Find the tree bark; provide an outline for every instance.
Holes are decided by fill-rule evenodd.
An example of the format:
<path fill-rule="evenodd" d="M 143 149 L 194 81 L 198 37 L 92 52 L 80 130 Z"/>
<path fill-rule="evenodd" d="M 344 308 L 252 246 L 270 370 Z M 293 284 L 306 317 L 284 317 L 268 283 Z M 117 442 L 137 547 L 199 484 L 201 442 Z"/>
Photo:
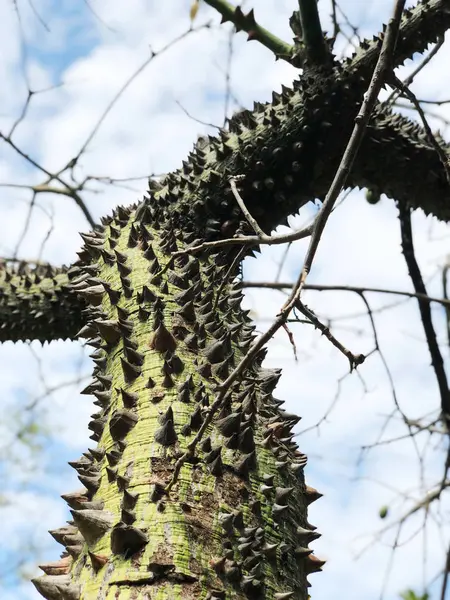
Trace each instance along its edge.
<path fill-rule="evenodd" d="M 73 599 L 94 600 L 166 598 L 307 598 L 307 574 L 319 570 L 323 562 L 314 557 L 308 543 L 319 535 L 307 521 L 307 505 L 321 495 L 304 485 L 303 468 L 307 461 L 292 439 L 292 428 L 299 418 L 280 409 L 272 393 L 281 373 L 260 368 L 265 352 L 261 352 L 219 404 L 215 400 L 220 386 L 252 343 L 254 327 L 240 305 L 242 294 L 229 267 L 236 248 L 195 257 L 185 254 L 172 261 L 170 253 L 183 249 L 192 236 L 168 217 L 154 223 L 146 203 L 137 210 L 120 210 L 102 232 L 86 238 L 85 253 L 91 256 L 91 263 L 69 273 L 72 288 L 89 306 L 84 335 L 94 348 L 94 381 L 84 392 L 94 394 L 99 409 L 89 425 L 98 446 L 72 463 L 84 488 L 64 496 L 72 510 L 73 524 L 50 533 L 66 547 L 61 561 L 41 566 L 47 574 L 33 580 L 36 587 L 48 600 Z"/>

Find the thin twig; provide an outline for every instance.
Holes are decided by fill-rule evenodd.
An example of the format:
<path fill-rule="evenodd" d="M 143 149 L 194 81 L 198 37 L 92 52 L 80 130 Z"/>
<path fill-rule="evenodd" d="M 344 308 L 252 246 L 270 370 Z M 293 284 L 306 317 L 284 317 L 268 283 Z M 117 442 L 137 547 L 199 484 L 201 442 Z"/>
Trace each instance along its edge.
<path fill-rule="evenodd" d="M 324 336 L 343 354 L 346 356 L 349 361 L 350 367 L 350 373 L 358 366 L 364 362 L 366 357 L 362 354 L 355 355 L 333 336 L 329 328 L 319 320 L 312 310 L 311 310 L 299 300 L 296 301 L 295 307 L 304 315 L 311 320 L 315 328 L 319 329 Z"/>
<path fill-rule="evenodd" d="M 230 184 L 232 192 L 237 202 L 248 222 L 251 226 L 259 238 L 267 237 L 263 230 L 259 226 L 256 220 L 252 216 L 246 207 L 244 202 L 237 189 L 236 182 L 238 179 L 238 177 L 230 177 Z"/>
<path fill-rule="evenodd" d="M 203 125 L 207 127 L 214 128 L 218 130 L 220 130 L 220 126 L 214 124 L 209 122 L 204 121 L 195 117 L 184 107 L 180 101 L 175 98 L 174 100 L 175 102 L 184 113 L 187 116 L 192 120 L 199 124 Z"/>
<path fill-rule="evenodd" d="M 448 262 L 442 267 L 442 291 L 444 298 L 449 304 L 444 305 L 445 312 L 446 318 L 447 342 L 450 349 L 450 300 L 448 294 L 447 284 L 448 278 L 448 273 L 450 266 Z"/>
<path fill-rule="evenodd" d="M 8 144 L 21 156 L 36 168 L 48 176 L 49 179 L 47 183 L 50 181 L 55 180 L 62 184 L 66 189 L 67 191 L 58 190 L 58 193 L 72 197 L 83 213 L 91 227 L 95 228 L 96 224 L 87 207 L 77 192 L 76 189 L 67 184 L 64 180 L 61 179 L 60 174 L 52 174 L 45 168 L 18 147 L 9 136 L 7 136 L 0 132 L 0 139 L 2 139 Z M 56 193 L 57 188 L 53 189 Z"/>
<path fill-rule="evenodd" d="M 225 127 L 227 120 L 232 91 L 231 86 L 231 70 L 233 54 L 233 45 L 235 37 L 235 33 L 232 29 L 229 33 L 228 38 L 227 53 L 225 73 L 225 90 L 224 111 L 224 115 L 223 126 Z"/>
<path fill-rule="evenodd" d="M 304 290 L 327 291 L 345 291 L 358 293 L 365 292 L 381 293 L 385 294 L 398 295 L 413 298 L 417 298 L 426 302 L 433 302 L 438 303 L 446 307 L 450 308 L 450 301 L 447 297 L 441 298 L 434 297 L 415 292 L 402 291 L 379 288 L 352 286 L 338 285 L 305 284 Z M 249 288 L 264 288 L 278 290 L 293 288 L 294 283 L 282 282 L 264 282 L 242 281 L 242 287 Z"/>
<path fill-rule="evenodd" d="M 438 155 L 446 174 L 447 181 L 450 189 L 450 161 L 446 153 L 435 137 L 429 125 L 424 112 L 413 92 L 401 81 L 392 73 L 392 78 L 395 84 L 410 101 L 414 106 L 420 117 L 427 136 L 428 140 L 435 150 Z"/>
<path fill-rule="evenodd" d="M 238 236 L 231 238 L 206 242 L 193 246 L 188 246 L 183 250 L 176 251 L 171 255 L 174 257 L 201 252 L 207 249 L 212 249 L 239 244 L 250 246 L 269 245 L 278 245 L 302 239 L 311 235 L 314 227 L 314 222 L 309 225 L 299 230 L 286 234 L 282 234 L 271 236 L 264 234 L 261 237 L 257 236 Z"/>
<path fill-rule="evenodd" d="M 422 59 L 418 65 L 402 82 L 404 86 L 409 86 L 414 80 L 417 74 L 421 72 L 437 53 L 440 49 L 444 43 L 444 39 L 442 36 L 426 57 Z M 392 105 L 395 101 L 398 96 L 398 92 L 394 90 L 383 103 L 387 105 Z"/>
<path fill-rule="evenodd" d="M 210 22 L 196 27 L 191 27 L 187 30 L 169 42 L 158 51 L 150 50 L 150 55 L 128 79 L 126 80 L 117 93 L 107 106 L 89 135 L 88 136 L 73 160 L 77 161 L 94 137 L 102 124 L 113 107 L 130 85 L 149 64 L 153 61 L 155 57 L 161 55 L 175 44 L 191 34 L 210 27 Z"/>
<path fill-rule="evenodd" d="M 287 324 L 286 322 L 283 326 L 284 331 L 285 330 L 293 350 L 294 358 L 295 362 L 298 362 L 298 359 L 297 350 L 294 337 Z"/>
<path fill-rule="evenodd" d="M 381 49 L 367 93 L 360 110 L 355 120 L 355 125 L 349 141 L 338 169 L 322 206 L 314 223 L 314 227 L 302 270 L 294 289 L 295 293 L 294 298 L 299 298 L 317 251 L 318 246 L 327 221 L 341 190 L 345 184 L 363 138 L 369 120 L 376 103 L 379 92 L 391 67 L 403 8 L 406 0 L 396 0 L 393 16 L 389 21 Z"/>

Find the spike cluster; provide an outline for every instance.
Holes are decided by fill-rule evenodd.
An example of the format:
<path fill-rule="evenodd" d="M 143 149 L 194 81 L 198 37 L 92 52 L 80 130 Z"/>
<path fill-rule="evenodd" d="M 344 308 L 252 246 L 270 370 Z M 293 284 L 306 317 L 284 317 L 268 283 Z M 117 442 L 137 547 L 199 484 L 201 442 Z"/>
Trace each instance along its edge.
<path fill-rule="evenodd" d="M 236 114 L 218 137 L 202 138 L 180 168 L 159 182 L 150 181 L 151 195 L 159 201 L 151 209 L 154 224 L 170 217 L 192 233 L 197 240 L 229 237 L 248 230 L 230 190 L 229 177 L 245 174 L 239 185 L 247 207 L 265 231 L 274 229 L 310 200 L 324 197 L 334 176 L 377 59 L 385 30 L 371 40 L 363 40 L 354 55 L 323 70 L 305 67 L 300 80 L 294 82 L 292 90 L 282 85 L 281 93 L 273 92 L 272 103 L 255 103 L 253 111 L 244 110 Z M 446 171 L 424 131 L 411 121 L 393 113 L 380 104 L 374 112 L 347 183 L 353 187 L 367 187 L 377 194 L 384 193 L 413 208 L 420 208 L 444 221 L 450 220 Z M 83 321 L 82 308 L 65 287 L 65 275 L 56 271 L 43 273 L 40 267 L 27 274 L 23 265 L 15 272 L 0 263 L 0 341 L 9 340 L 73 338 Z M 411 10 L 405 10 L 396 46 L 395 68 L 440 38 L 450 26 L 450 14 L 442 0 L 422 0 Z M 113 226 L 107 248 L 102 248 L 102 258 L 109 265 L 117 264 L 124 283 L 121 294 L 128 299 L 133 292 L 126 284 L 128 266 L 114 250 L 121 228 Z M 85 241 L 92 247 L 82 255 L 89 258 L 95 253 L 96 234 L 88 234 Z M 128 249 L 136 246 L 138 233 L 136 228 L 129 230 Z M 244 15 L 236 8 L 238 18 L 248 25 L 253 21 L 253 14 Z M 105 289 L 112 302 L 118 302 L 118 291 L 110 287 Z M 94 285 L 90 293 L 93 300 L 101 298 Z M 444 151 L 450 154 L 448 146 L 438 135 L 438 140 Z M 147 257 L 154 261 L 151 248 Z M 171 252 L 167 243 L 163 252 Z M 158 260 L 151 265 L 157 271 Z"/>
<path fill-rule="evenodd" d="M 334 176 L 352 129 L 375 65 L 384 33 L 364 42 L 361 48 L 353 57 L 326 69 L 304 69 L 300 79 L 294 82 L 292 89 L 282 86 L 280 93 L 272 92 L 272 103 L 255 103 L 253 111 L 243 110 L 235 115 L 217 137 L 210 137 L 197 144 L 180 169 L 167 175 L 153 192 L 160 207 L 158 218 L 164 213 L 203 239 L 230 237 L 236 232 L 248 228 L 230 190 L 229 178 L 241 174 L 240 191 L 248 209 L 265 231 L 269 231 L 310 200 L 324 197 Z M 430 144 L 424 131 L 407 119 L 394 114 L 380 104 L 374 114 L 349 182 L 354 186 L 368 186 L 446 220 L 450 219 L 447 197 L 446 173 L 435 150 Z M 416 52 L 421 52 L 450 27 L 450 12 L 442 11 L 441 19 L 436 18 L 436 1 L 425 1 L 405 13 L 397 45 L 395 66 L 399 66 Z"/>
<path fill-rule="evenodd" d="M 383 193 L 390 197 L 402 200 L 412 209 L 420 208 L 428 215 L 436 215 L 441 220 L 450 221 L 450 210 L 448 200 L 448 183 L 442 171 L 442 164 L 436 150 L 430 142 L 427 135 L 419 125 L 398 114 L 387 114 L 379 108 L 375 111 L 374 118 L 369 125 L 354 166 L 354 171 L 350 176 L 348 184 L 357 187 L 366 187 L 378 195 Z M 446 154 L 450 157 L 450 149 L 439 133 L 435 131 L 434 138 Z M 365 157 L 377 155 L 377 164 L 376 169 Z M 433 195 L 429 194 L 429 189 L 433 189 Z M 387 150 L 379 152 L 382 147 Z M 392 144 L 389 140 L 396 141 Z"/>
<path fill-rule="evenodd" d="M 13 265 L 0 261 L 0 342 L 8 340 L 15 342 L 19 340 L 37 339 L 42 342 L 57 339 L 73 338 L 83 323 L 83 319 L 81 311 L 83 307 L 74 295 L 68 293 L 67 285 L 68 281 L 65 267 L 55 268 L 48 265 L 38 265 L 33 268 L 24 262 Z"/>
<path fill-rule="evenodd" d="M 175 463 L 201 428 L 219 387 L 252 343 L 254 330 L 247 313 L 240 308 L 242 293 L 232 274 L 229 282 L 223 282 L 236 249 L 209 255 L 171 257 L 171 253 L 194 241 L 193 235 L 161 212 L 157 201 L 150 198 L 136 209 L 118 208 L 111 219 L 105 219 L 102 230 L 85 235 L 79 263 L 68 271 L 71 289 L 86 303 L 85 324 L 78 333 L 93 349 L 94 379 L 81 393 L 93 395 L 96 409 L 88 426 L 97 445 L 69 464 L 77 471 L 82 489 L 62 495 L 71 509 L 72 521 L 50 534 L 66 548 L 59 562 L 41 566 L 45 574 L 33 581 L 42 595 L 49 600 L 85 600 L 121 598 L 128 586 L 133 584 L 134 598 L 167 597 L 180 589 L 180 597 L 199 597 L 207 589 L 210 598 L 307 598 L 306 575 L 320 569 L 322 562 L 315 558 L 308 544 L 319 536 L 305 518 L 308 504 L 320 495 L 304 485 L 303 470 L 307 460 L 293 440 L 293 428 L 300 418 L 283 410 L 272 394 L 281 372 L 260 368 L 266 352 L 262 350 L 243 376 L 229 390 L 220 409 L 168 493 L 166 488 L 173 476 Z"/>

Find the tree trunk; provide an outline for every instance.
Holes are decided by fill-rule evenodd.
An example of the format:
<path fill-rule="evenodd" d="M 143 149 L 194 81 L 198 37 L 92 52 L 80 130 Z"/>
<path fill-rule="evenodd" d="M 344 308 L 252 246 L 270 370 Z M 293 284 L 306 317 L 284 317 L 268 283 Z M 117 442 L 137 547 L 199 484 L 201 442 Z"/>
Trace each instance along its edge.
<path fill-rule="evenodd" d="M 173 260 L 170 253 L 182 249 L 193 238 L 169 218 L 152 225 L 149 204 L 143 204 L 137 211 L 120 209 L 103 232 L 85 238 L 84 264 L 70 270 L 71 285 L 88 305 L 88 321 L 81 334 L 94 349 L 94 380 L 84 392 L 94 394 L 98 408 L 89 425 L 97 446 L 72 463 L 84 488 L 64 496 L 72 510 L 73 523 L 50 533 L 67 548 L 59 562 L 41 566 L 47 574 L 32 580 L 42 595 L 50 600 L 93 600 L 168 598 L 307 598 L 307 575 L 323 565 L 313 554 L 308 544 L 319 535 L 306 519 L 307 505 L 321 495 L 304 485 L 303 468 L 307 460 L 293 441 L 291 430 L 299 418 L 283 411 L 272 393 L 280 372 L 261 368 L 263 351 L 220 401 L 219 388 L 251 344 L 254 329 L 241 305 L 242 292 L 233 282 L 237 271 L 229 268 L 236 249 L 194 256 L 182 255 Z"/>

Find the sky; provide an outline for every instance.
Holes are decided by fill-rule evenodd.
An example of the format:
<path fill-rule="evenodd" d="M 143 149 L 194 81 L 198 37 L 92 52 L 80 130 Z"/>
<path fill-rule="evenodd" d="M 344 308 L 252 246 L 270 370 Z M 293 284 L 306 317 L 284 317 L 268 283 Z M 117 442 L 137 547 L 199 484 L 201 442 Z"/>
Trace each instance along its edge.
<path fill-rule="evenodd" d="M 21 0 L 0 3 L 0 81 L 0 131 L 7 133 L 24 108 L 29 89 L 34 91 L 27 113 L 14 132 L 14 142 L 49 171 L 59 170 L 78 152 L 121 87 L 153 52 L 157 53 L 110 110 L 73 171 L 80 180 L 87 176 L 137 179 L 113 187 L 94 180 L 83 198 L 96 221 L 118 205 L 136 202 L 146 190 L 146 175 L 165 173 L 179 166 L 199 134 L 215 132 L 208 124 L 222 125 L 225 113 L 271 99 L 271 92 L 291 83 L 299 73 L 241 33 L 230 37 L 230 26 L 220 26 L 217 14 L 202 2 L 192 32 L 176 43 L 170 43 L 189 29 L 189 1 L 116 0 L 80 2 L 73 0 Z M 421 511 L 405 523 L 397 540 L 395 523 L 440 480 L 445 449 L 441 437 L 422 434 L 414 445 L 394 408 L 396 401 L 410 419 L 438 413 L 439 399 L 416 303 L 398 297 L 368 293 L 382 355 L 374 351 L 356 373 L 348 374 L 348 360 L 309 324 L 290 323 L 298 360 L 284 330 L 269 343 L 266 366 L 284 368 L 275 396 L 286 400 L 286 409 L 304 417 L 297 427 L 299 448 L 308 454 L 307 482 L 325 495 L 310 508 L 310 519 L 323 535 L 314 544 L 316 555 L 328 561 L 322 574 L 311 575 L 313 600 L 327 600 L 344 587 L 346 600 L 394 600 L 408 587 L 420 592 L 426 585 L 431 599 L 439 597 L 440 576 L 450 533 L 445 523 L 450 504 L 444 492 L 439 505 L 432 505 L 426 517 Z M 67 461 L 76 459 L 89 445 L 87 424 L 93 408 L 89 397 L 80 395 L 91 369 L 87 351 L 77 342 L 57 342 L 48 345 L 3 343 L 0 347 L 0 519 L 4 543 L 0 551 L 0 597 L 4 600 L 35 600 L 40 597 L 26 578 L 37 573 L 36 564 L 57 559 L 61 549 L 46 531 L 63 525 L 70 515 L 59 495 L 80 486 Z M 385 197 L 374 207 L 366 202 L 363 191 L 354 191 L 340 203 L 328 223 L 308 282 L 317 284 L 376 287 L 412 291 L 400 246 L 400 234 L 395 202 Z M 44 260 L 56 265 L 72 263 L 82 242 L 79 233 L 90 230 L 84 215 L 70 198 L 48 194 L 38 195 L 25 232 L 31 197 L 30 190 L 4 184 L 41 184 L 46 177 L 4 143 L 0 145 L 0 256 Z M 326 324 L 331 321 L 333 334 L 354 353 L 371 353 L 375 345 L 366 307 L 355 293 L 307 291 L 304 300 Z M 430 295 L 442 297 L 441 272 L 449 257 L 448 226 L 418 212 L 412 215 L 416 252 Z M 265 247 L 257 258 L 245 261 L 244 274 L 247 281 L 295 281 L 301 268 L 307 241 L 294 242 L 283 261 L 284 247 Z M 341 0 L 340 6 L 362 35 L 372 36 L 389 17 L 393 1 L 362 2 Z M 449 41 L 411 86 L 419 98 L 445 100 L 450 92 L 444 78 L 450 56 Z M 244 5 L 254 9 L 259 22 L 281 38 L 290 41 L 289 17 L 296 6 L 295 0 L 248 0 Z M 249 289 L 244 300 L 263 333 L 285 300 L 279 291 Z M 448 369 L 444 310 L 434 303 L 432 316 Z M 292 228 L 310 221 L 318 210 L 312 202 L 289 220 Z M 330 30 L 330 2 L 320 0 L 323 28 Z M 230 42 L 233 52 L 228 76 L 232 94 L 227 105 L 225 97 Z M 437 117 L 429 120 L 448 140 L 450 132 Z M 448 104 L 432 108 L 434 114 L 450 118 Z M 409 61 L 397 74 L 403 78 L 418 62 Z M 339 37 L 337 50 L 348 53 L 345 40 Z M 381 521 L 378 511 L 388 505 L 388 517 Z M 361 450 L 379 440 L 384 443 L 368 451 Z"/>

